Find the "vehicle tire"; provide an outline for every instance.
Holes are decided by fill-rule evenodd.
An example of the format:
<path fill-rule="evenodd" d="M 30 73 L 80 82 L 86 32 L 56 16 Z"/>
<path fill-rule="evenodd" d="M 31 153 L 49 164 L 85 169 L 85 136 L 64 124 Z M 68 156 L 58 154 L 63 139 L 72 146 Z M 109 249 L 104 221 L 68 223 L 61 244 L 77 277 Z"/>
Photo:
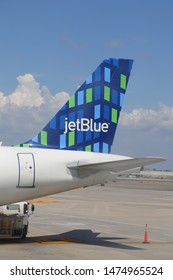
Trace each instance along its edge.
<path fill-rule="evenodd" d="M 25 225 L 23 230 L 23 234 L 21 238 L 24 239 L 25 239 L 28 232 L 28 225 Z"/>

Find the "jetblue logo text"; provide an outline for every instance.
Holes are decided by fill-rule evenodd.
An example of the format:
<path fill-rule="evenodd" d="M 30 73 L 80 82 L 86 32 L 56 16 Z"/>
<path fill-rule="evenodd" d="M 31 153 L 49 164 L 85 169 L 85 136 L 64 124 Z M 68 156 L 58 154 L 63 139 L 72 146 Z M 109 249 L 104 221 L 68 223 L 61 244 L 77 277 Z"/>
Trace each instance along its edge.
<path fill-rule="evenodd" d="M 76 122 L 72 121 L 68 121 L 68 118 L 65 118 L 65 129 L 64 134 L 65 134 L 69 131 L 76 131 L 74 130 L 80 131 L 103 132 L 105 133 L 108 132 L 109 124 L 107 123 L 103 123 L 97 122 L 99 123 L 94 122 L 93 119 L 82 118 L 81 120 L 77 119 Z"/>

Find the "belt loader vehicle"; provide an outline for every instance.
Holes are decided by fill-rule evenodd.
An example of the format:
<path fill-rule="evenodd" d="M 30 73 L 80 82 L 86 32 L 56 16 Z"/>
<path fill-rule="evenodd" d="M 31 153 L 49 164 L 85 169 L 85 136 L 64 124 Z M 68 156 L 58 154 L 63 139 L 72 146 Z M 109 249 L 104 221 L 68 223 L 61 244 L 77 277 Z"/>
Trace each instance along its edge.
<path fill-rule="evenodd" d="M 29 218 L 30 215 L 33 214 L 34 209 L 34 205 L 30 203 L 26 202 L 21 202 L 17 203 L 0 206 L 0 238 L 16 238 L 14 237 L 21 238 L 25 238 L 28 232 Z"/>

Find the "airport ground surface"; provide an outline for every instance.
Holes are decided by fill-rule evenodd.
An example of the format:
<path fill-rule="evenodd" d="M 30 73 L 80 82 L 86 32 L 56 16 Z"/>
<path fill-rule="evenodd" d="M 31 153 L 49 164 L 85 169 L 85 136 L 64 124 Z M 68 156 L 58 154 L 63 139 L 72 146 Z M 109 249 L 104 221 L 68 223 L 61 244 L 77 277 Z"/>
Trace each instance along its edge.
<path fill-rule="evenodd" d="M 64 260 L 79 259 L 109 259 L 166 259 L 164 260 L 173 259 L 173 182 L 147 182 L 123 180 L 101 186 L 97 186 L 75 190 L 35 200 L 34 202 L 36 207 L 34 215 L 30 219 L 30 224 L 28 237 L 24 240 L 0 240 L 0 259 L 60 259 Z M 144 233 L 146 224 L 148 224 L 149 230 L 149 244 L 144 244 Z"/>

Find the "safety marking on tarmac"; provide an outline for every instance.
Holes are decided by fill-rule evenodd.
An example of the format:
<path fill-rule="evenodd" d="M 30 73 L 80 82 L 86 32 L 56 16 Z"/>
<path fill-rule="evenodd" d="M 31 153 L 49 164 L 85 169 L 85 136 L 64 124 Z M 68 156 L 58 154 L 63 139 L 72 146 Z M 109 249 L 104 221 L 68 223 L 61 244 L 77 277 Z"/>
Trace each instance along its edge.
<path fill-rule="evenodd" d="M 53 239 L 38 237 L 31 238 L 33 237 L 23 240 L 19 239 L 16 239 L 12 241 L 14 242 L 10 242 L 13 240 L 9 240 L 9 243 L 8 240 L 5 240 L 5 242 L 2 241 L 2 244 L 0 241 L 0 246 L 13 245 L 27 245 L 35 243 L 42 244 L 49 244 L 47 245 L 56 244 L 61 244 L 80 243 L 82 242 L 69 238 L 61 238 Z"/>
<path fill-rule="evenodd" d="M 28 200 L 29 203 L 37 204 L 41 203 L 39 204 L 47 203 L 45 204 L 52 203 L 57 203 L 58 201 L 57 200 L 43 199 L 42 200 L 40 199 L 36 200 L 36 199 L 32 200 Z"/>
<path fill-rule="evenodd" d="M 77 243 L 82 243 L 79 241 L 75 240 L 71 238 L 61 238 L 53 239 L 38 237 L 34 238 L 30 238 L 30 240 L 36 243 L 43 244 L 49 244 L 47 245 L 54 244 L 67 244 L 74 243 L 72 244 Z"/>

